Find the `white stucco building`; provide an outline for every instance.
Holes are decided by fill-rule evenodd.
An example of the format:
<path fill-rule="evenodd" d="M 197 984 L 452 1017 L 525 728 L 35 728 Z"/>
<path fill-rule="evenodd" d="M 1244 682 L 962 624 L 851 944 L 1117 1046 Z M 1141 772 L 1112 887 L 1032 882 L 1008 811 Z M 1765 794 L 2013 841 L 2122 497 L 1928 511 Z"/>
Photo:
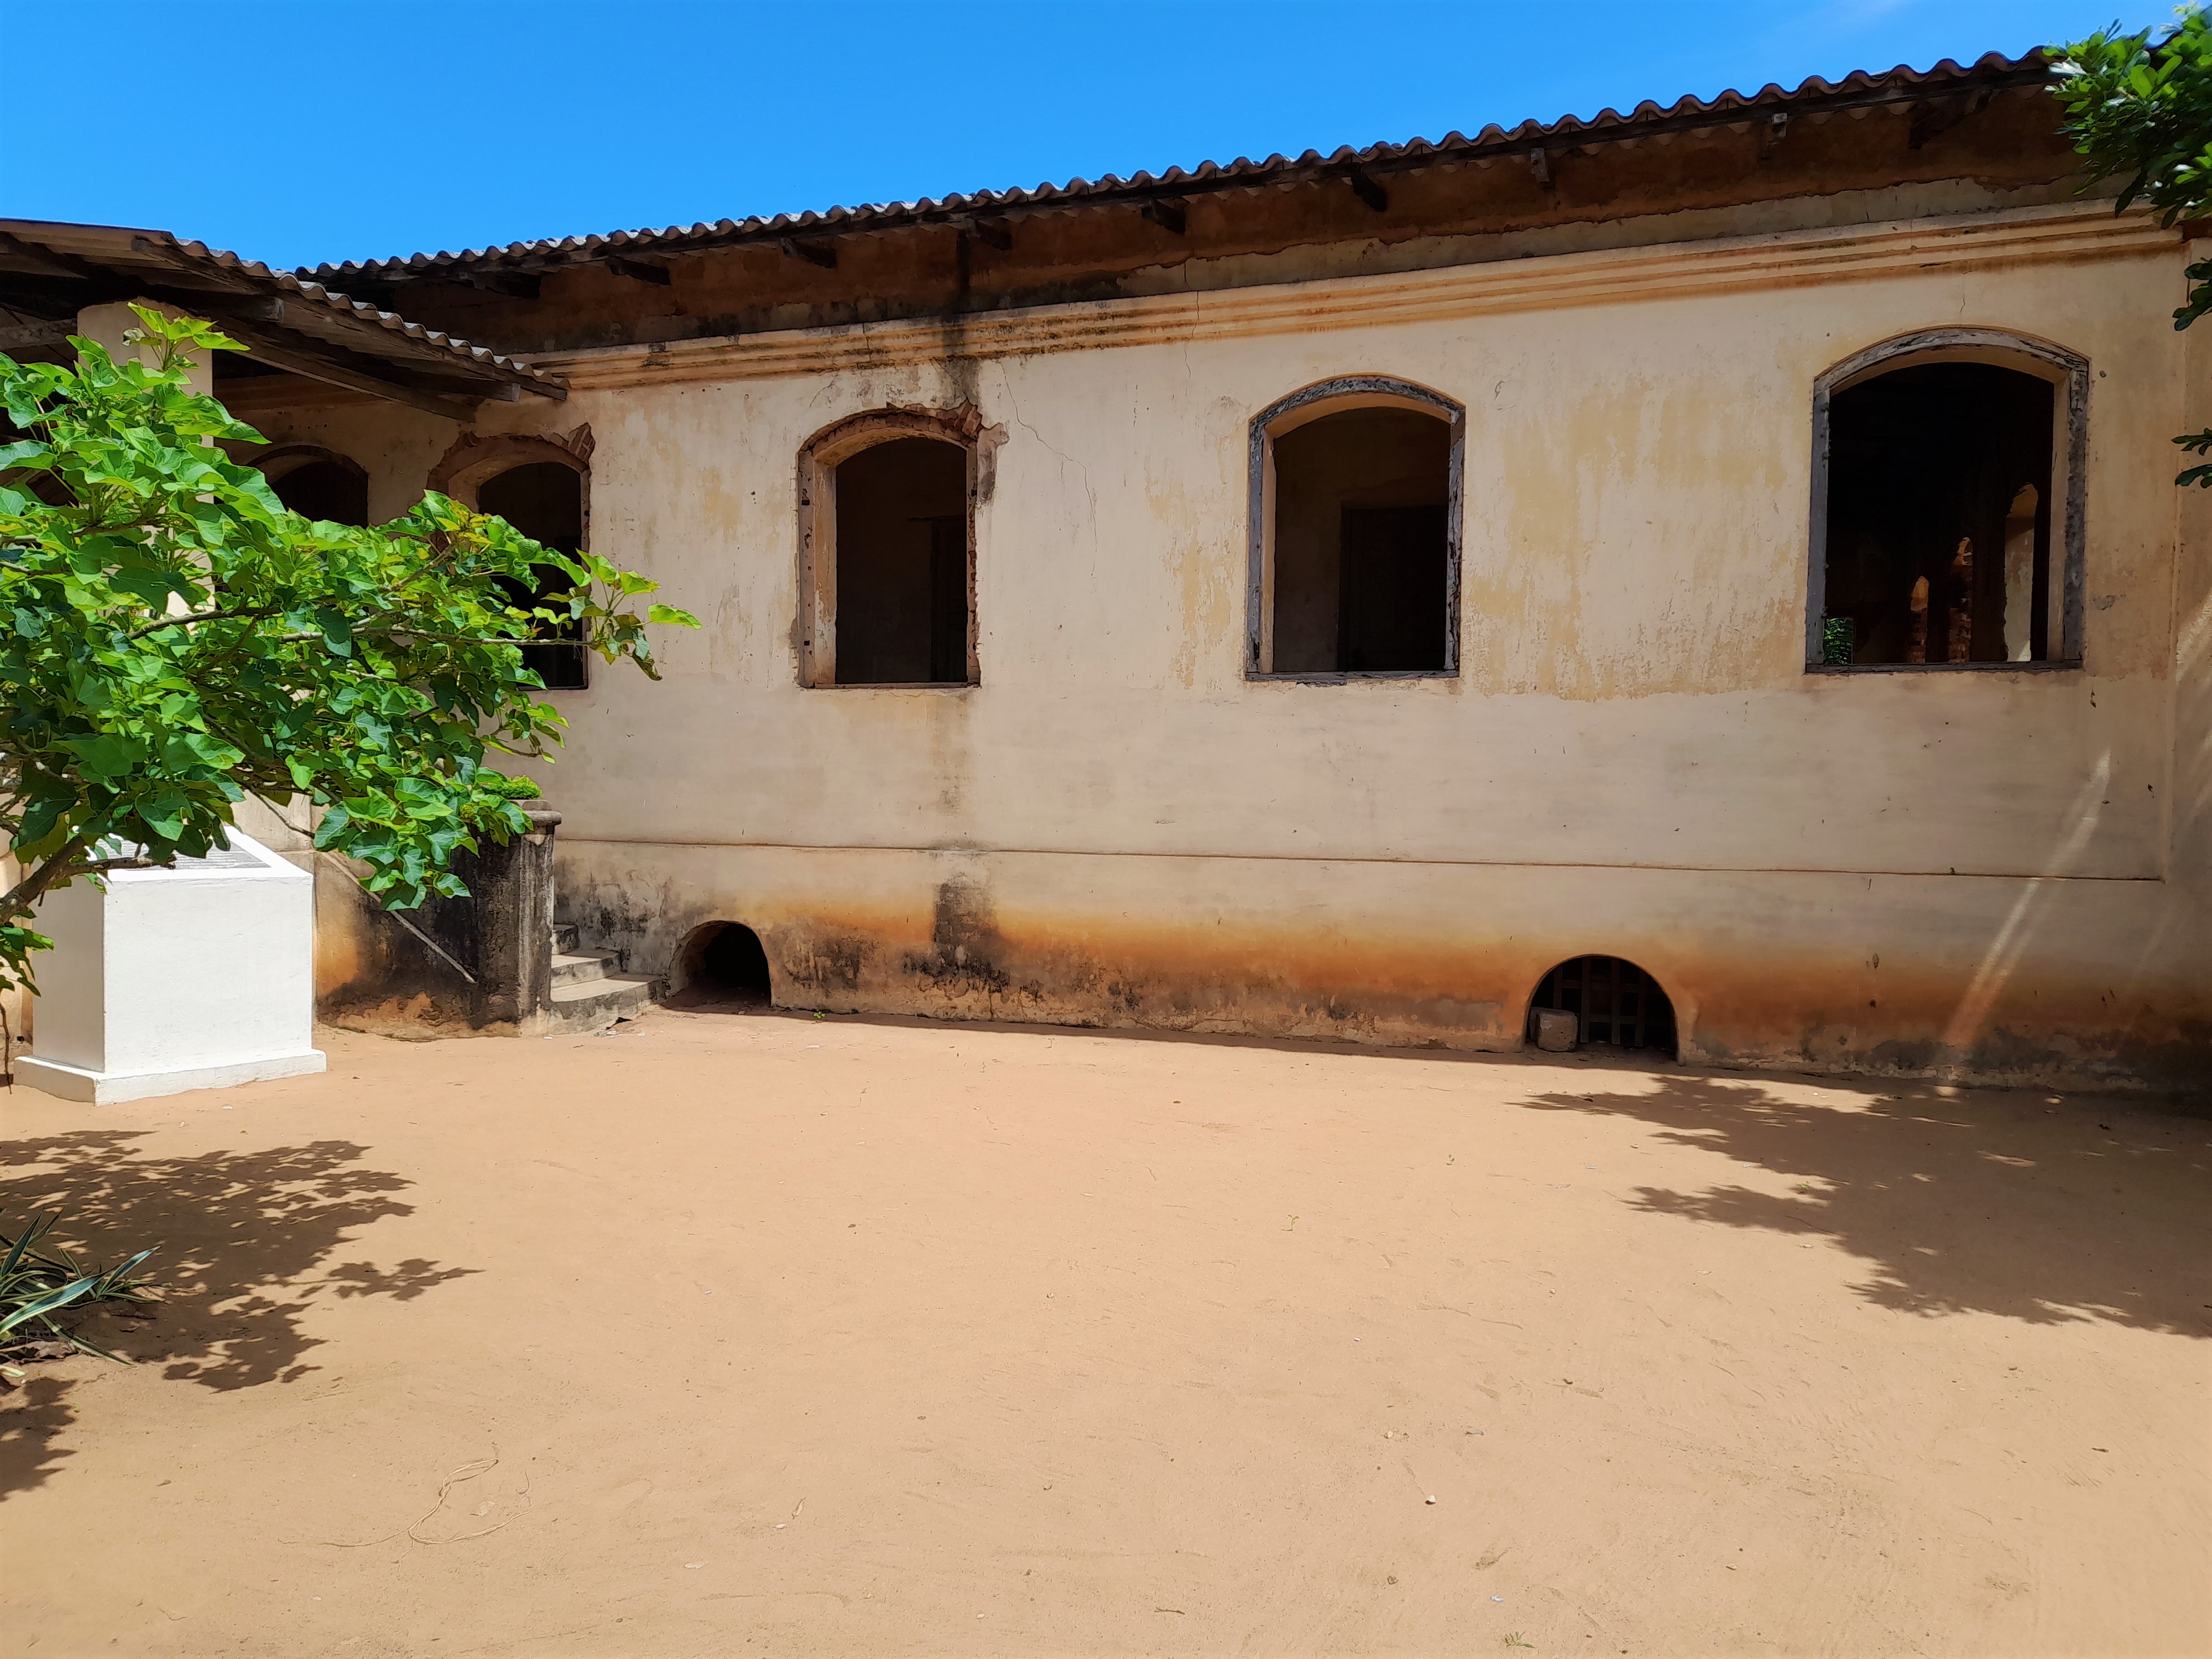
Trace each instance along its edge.
<path fill-rule="evenodd" d="M 2039 63 L 1995 59 L 1355 154 L 323 269 L 302 277 L 501 350 L 560 390 L 438 411 L 289 374 L 217 384 L 274 441 L 269 465 L 383 518 L 437 487 L 649 574 L 707 624 L 658 645 L 666 680 L 584 672 L 559 641 L 544 653 L 571 739 L 541 781 L 560 811 L 561 919 L 641 975 L 755 981 L 792 1006 L 1514 1048 L 1535 1006 L 1575 1011 L 1583 1036 L 1714 1062 L 2186 1087 L 2212 1058 L 2207 945 L 2212 835 L 2212 544 L 2203 492 L 2177 492 L 2172 434 L 2212 424 L 2205 332 L 2172 330 L 2193 249 L 2183 233 L 2085 198 Z M 325 938 L 325 992 L 343 992 L 344 941 Z"/>

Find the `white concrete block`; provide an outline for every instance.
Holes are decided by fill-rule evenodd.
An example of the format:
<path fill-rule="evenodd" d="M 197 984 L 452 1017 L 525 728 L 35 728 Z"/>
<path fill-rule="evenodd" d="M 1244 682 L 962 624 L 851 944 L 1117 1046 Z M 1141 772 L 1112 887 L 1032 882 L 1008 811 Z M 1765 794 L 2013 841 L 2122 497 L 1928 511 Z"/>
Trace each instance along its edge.
<path fill-rule="evenodd" d="M 42 901 L 34 924 L 55 943 L 39 960 L 34 1054 L 16 1062 L 17 1079 L 65 1098 L 103 1103 L 323 1070 L 326 1061 L 313 1045 L 313 877 L 235 830 L 230 848 L 168 870 L 113 871 L 105 893 L 82 881 Z"/>
<path fill-rule="evenodd" d="M 177 1068 L 136 1073 L 98 1073 L 26 1055 L 14 1062 L 16 1080 L 64 1099 L 103 1104 L 321 1072 L 326 1069 L 326 1055 L 312 1048 L 302 1054 L 195 1068 Z"/>
<path fill-rule="evenodd" d="M 1536 1011 L 1536 1046 L 1541 1050 L 1551 1052 L 1571 1051 L 1579 1040 L 1579 1018 L 1571 1012 L 1549 1009 Z"/>

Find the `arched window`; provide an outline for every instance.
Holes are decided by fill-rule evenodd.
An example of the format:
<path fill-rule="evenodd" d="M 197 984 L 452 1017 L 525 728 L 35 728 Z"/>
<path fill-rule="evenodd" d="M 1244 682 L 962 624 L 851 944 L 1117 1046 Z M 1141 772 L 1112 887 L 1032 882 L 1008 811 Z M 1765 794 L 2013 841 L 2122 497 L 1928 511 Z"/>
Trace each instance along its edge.
<path fill-rule="evenodd" d="M 1828 371 L 1815 386 L 1813 526 L 1808 662 L 1814 669 L 1957 668 L 2078 661 L 2081 649 L 2081 512 L 2088 378 L 2087 361 L 2056 346 L 1989 331 L 1962 329 L 1929 331 L 1878 344 Z"/>
<path fill-rule="evenodd" d="M 875 411 L 843 421 L 808 441 L 799 457 L 803 683 L 809 686 L 963 687 L 978 683 L 975 602 L 975 412 Z"/>
<path fill-rule="evenodd" d="M 1254 419 L 1249 435 L 1249 560 L 1247 677 L 1322 680 L 1454 675 L 1457 671 L 1460 524 L 1464 413 L 1460 405 L 1427 389 L 1381 376 L 1327 381 L 1283 398 Z"/>
<path fill-rule="evenodd" d="M 284 507 L 310 520 L 365 527 L 369 522 L 368 474 L 359 465 L 340 453 L 313 446 L 286 446 L 252 459 Z"/>
<path fill-rule="evenodd" d="M 556 551 L 578 552 L 588 545 L 590 434 L 586 428 L 562 441 L 527 435 L 462 440 L 433 471 L 428 485 L 478 510 L 501 517 L 526 536 Z M 580 623 L 547 624 L 540 638 L 523 647 L 525 664 L 538 673 L 548 690 L 581 690 L 589 688 L 589 653 Z M 518 602 L 567 592 L 573 584 L 567 573 L 544 566 L 535 591 L 515 592 Z"/>

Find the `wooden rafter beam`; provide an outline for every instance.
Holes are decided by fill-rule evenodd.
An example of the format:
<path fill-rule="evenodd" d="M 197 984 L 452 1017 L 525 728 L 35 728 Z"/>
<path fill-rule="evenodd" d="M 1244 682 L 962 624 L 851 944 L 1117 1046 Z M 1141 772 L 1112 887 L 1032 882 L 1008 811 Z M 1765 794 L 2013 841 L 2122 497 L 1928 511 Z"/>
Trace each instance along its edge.
<path fill-rule="evenodd" d="M 271 297 L 241 298 L 228 296 L 201 295 L 192 300 L 191 309 L 207 313 L 211 320 L 274 325 L 283 322 L 285 307 L 283 301 Z M 176 291 L 163 289 L 164 295 Z"/>
<path fill-rule="evenodd" d="M 566 399 L 566 389 L 548 382 L 471 373 L 476 367 L 468 358 L 392 331 L 379 329 L 368 337 L 407 361 L 389 364 L 389 376 L 397 383 L 459 396 L 512 401 L 526 388 L 555 401 Z M 319 307 L 274 297 L 185 296 L 161 290 L 159 296 L 194 308 L 228 328 L 234 324 L 287 325 L 298 318 L 325 316 Z M 310 336 L 295 333 L 289 337 L 292 349 L 311 355 L 321 355 L 318 348 L 337 349 Z"/>
<path fill-rule="evenodd" d="M 0 231 L 0 255 L 32 264 L 38 274 L 88 281 L 105 286 L 116 281 L 115 273 L 68 254 L 21 240 L 10 234 Z"/>
<path fill-rule="evenodd" d="M 667 266 L 618 256 L 609 256 L 603 262 L 611 271 L 618 276 L 648 284 L 667 287 L 672 285 L 672 275 Z"/>
<path fill-rule="evenodd" d="M 1147 202 L 1140 210 L 1141 216 L 1178 236 L 1185 234 L 1187 228 L 1187 211 L 1180 202 L 1164 198 Z"/>
<path fill-rule="evenodd" d="M 1389 204 L 1388 193 L 1381 185 L 1357 167 L 1346 172 L 1346 180 L 1357 198 L 1372 211 L 1380 214 L 1387 211 Z"/>
<path fill-rule="evenodd" d="M 523 393 L 516 380 L 482 380 L 468 374 L 461 362 L 435 362 L 428 368 L 367 356 L 302 334 L 282 334 L 265 325 L 283 319 L 283 301 L 221 301 L 214 305 L 199 305 L 197 310 L 251 349 L 247 355 L 280 368 L 273 352 L 284 352 L 386 385 L 441 398 L 514 403 Z"/>
<path fill-rule="evenodd" d="M 1988 88 L 1964 90 L 1946 97 L 1936 98 L 1913 105 L 1908 127 L 1907 149 L 1915 151 L 1986 107 L 1994 94 Z"/>
<path fill-rule="evenodd" d="M 833 245 L 788 237 L 779 239 L 781 249 L 787 255 L 801 259 L 823 269 L 834 270 L 837 268 L 838 259 L 836 249 Z"/>
<path fill-rule="evenodd" d="M 256 361 L 302 377 L 394 402 L 462 423 L 473 418 L 471 405 L 461 398 L 425 390 L 358 368 L 301 349 L 295 342 L 258 325 L 242 323 L 228 317 L 215 319 L 244 344 Z"/>
<path fill-rule="evenodd" d="M 514 270 L 494 270 L 459 274 L 448 278 L 464 286 L 507 297 L 534 301 L 541 296 L 542 277 L 535 272 Z"/>
<path fill-rule="evenodd" d="M 64 343 L 76 327 L 73 318 L 17 324 L 0 326 L 0 351 L 14 352 L 43 349 Z"/>

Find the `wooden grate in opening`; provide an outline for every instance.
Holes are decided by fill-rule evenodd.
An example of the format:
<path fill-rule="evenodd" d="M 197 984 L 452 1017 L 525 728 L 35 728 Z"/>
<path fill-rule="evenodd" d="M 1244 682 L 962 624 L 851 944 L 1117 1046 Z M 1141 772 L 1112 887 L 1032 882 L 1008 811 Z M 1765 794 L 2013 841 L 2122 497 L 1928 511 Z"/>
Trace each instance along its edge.
<path fill-rule="evenodd" d="M 1676 1041 L 1674 1012 L 1665 993 L 1649 975 L 1632 963 L 1611 957 L 1592 956 L 1573 958 L 1547 973 L 1530 1004 L 1528 1037 L 1534 1040 L 1536 1012 L 1547 1009 L 1564 1010 L 1578 1016 L 1580 1042 L 1632 1048 L 1660 1048 L 1673 1053 Z"/>

